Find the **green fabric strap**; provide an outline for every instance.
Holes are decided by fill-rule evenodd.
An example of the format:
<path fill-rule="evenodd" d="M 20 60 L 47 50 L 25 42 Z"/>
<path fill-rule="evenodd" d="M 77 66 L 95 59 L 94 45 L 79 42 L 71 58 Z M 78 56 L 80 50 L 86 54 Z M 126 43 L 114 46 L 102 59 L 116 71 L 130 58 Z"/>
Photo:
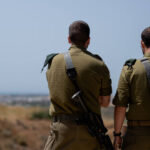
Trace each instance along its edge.
<path fill-rule="evenodd" d="M 41 71 L 42 72 L 47 65 L 50 64 L 51 64 L 52 61 L 55 56 L 59 54 L 57 53 L 53 53 L 48 55 L 47 56 L 45 60 L 44 64 Z"/>
<path fill-rule="evenodd" d="M 137 59 L 130 59 L 126 61 L 124 65 L 125 66 L 131 67 L 135 64 L 136 60 Z"/>

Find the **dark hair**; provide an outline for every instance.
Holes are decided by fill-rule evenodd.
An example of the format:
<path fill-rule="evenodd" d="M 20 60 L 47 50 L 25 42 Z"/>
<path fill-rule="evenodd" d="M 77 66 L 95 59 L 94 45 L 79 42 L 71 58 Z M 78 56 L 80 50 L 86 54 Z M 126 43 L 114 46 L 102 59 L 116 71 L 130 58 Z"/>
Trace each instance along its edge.
<path fill-rule="evenodd" d="M 89 25 L 85 22 L 83 21 L 76 21 L 72 23 L 69 27 L 69 36 L 71 40 L 72 43 L 78 45 L 83 46 L 88 39 L 89 39 L 90 31 Z"/>
<path fill-rule="evenodd" d="M 147 48 L 150 48 L 150 27 L 146 27 L 148 28 L 144 29 L 141 35 L 141 38 Z"/>

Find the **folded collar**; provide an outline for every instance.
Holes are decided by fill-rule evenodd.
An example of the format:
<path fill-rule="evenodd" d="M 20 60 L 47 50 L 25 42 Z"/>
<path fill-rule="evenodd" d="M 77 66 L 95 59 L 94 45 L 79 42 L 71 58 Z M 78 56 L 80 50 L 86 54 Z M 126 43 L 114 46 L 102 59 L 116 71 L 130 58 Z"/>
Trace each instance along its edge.
<path fill-rule="evenodd" d="M 75 49 L 75 51 L 86 51 L 87 49 L 82 46 L 79 46 L 72 44 L 70 48 L 68 49 L 70 50 Z"/>
<path fill-rule="evenodd" d="M 143 55 L 146 57 L 150 57 L 150 52 L 148 52 Z"/>

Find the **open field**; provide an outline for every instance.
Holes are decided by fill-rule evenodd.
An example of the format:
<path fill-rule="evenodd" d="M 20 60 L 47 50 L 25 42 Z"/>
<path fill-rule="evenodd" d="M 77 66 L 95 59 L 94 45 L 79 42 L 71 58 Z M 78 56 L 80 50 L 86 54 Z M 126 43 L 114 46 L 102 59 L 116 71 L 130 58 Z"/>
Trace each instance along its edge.
<path fill-rule="evenodd" d="M 42 150 L 46 141 L 49 132 L 50 126 L 49 128 L 50 121 L 47 116 L 48 112 L 48 108 L 32 107 L 12 106 L 0 105 L 0 150 Z M 113 124 L 112 117 L 112 112 L 113 108 L 111 107 L 108 109 L 104 109 L 103 111 L 104 121 L 106 125 L 109 129 L 109 133 L 112 137 Z"/>

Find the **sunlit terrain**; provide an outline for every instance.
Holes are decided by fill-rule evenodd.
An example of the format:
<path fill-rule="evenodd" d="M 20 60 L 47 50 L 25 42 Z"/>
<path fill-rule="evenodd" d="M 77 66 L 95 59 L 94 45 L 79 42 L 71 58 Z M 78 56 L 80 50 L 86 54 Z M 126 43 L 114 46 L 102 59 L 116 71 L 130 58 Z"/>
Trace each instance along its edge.
<path fill-rule="evenodd" d="M 47 137 L 49 133 L 50 125 L 50 121 L 48 113 L 48 106 L 44 107 L 34 106 L 20 106 L 4 104 L 0 104 L 0 150 L 40 150 L 44 147 Z M 103 116 L 105 124 L 109 130 L 109 132 L 108 132 L 112 139 L 113 122 L 112 117 L 113 119 L 113 107 L 108 108 L 110 109 L 103 109 Z"/>

